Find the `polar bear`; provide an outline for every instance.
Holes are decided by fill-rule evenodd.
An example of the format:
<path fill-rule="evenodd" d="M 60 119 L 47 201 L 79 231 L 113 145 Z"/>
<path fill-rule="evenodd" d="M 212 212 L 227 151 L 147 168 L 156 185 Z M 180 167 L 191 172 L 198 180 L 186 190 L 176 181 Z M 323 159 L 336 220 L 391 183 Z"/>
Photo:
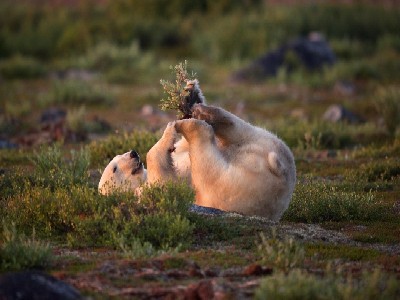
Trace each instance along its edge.
<path fill-rule="evenodd" d="M 251 125 L 225 110 L 221 108 L 197 104 L 193 108 L 193 118 L 169 123 L 156 148 L 151 149 L 147 155 L 148 165 L 149 182 L 163 181 L 167 178 L 175 178 L 184 177 L 190 174 L 190 181 L 196 193 L 196 204 L 228 211 L 236 212 L 246 215 L 255 215 L 265 217 L 275 221 L 279 220 L 289 204 L 294 188 L 296 180 L 296 171 L 293 155 L 285 143 L 268 131 Z M 174 139 L 177 133 L 183 134 L 183 139 L 174 145 Z M 177 154 L 171 153 L 172 147 L 176 148 Z M 189 160 L 187 161 L 186 152 Z"/>
<path fill-rule="evenodd" d="M 147 181 L 147 171 L 142 163 L 138 154 L 135 150 L 131 151 L 114 157 L 105 168 L 100 179 L 98 187 L 99 193 L 105 195 L 110 194 L 116 190 L 123 192 L 132 191 L 138 193 L 138 187 L 143 183 Z"/>
<path fill-rule="evenodd" d="M 283 141 L 267 130 L 251 125 L 233 114 L 221 108 L 198 103 L 192 106 L 192 118 L 180 120 L 168 123 L 162 137 L 147 153 L 147 183 L 163 182 L 183 178 L 191 183 L 196 193 L 196 205 L 216 208 L 221 210 L 237 212 L 246 215 L 255 215 L 265 217 L 275 221 L 279 220 L 289 204 L 296 182 L 296 171 L 294 159 L 292 153 Z M 192 90 L 200 89 L 195 81 L 190 87 Z M 178 134 L 182 135 L 181 139 L 177 141 Z"/>

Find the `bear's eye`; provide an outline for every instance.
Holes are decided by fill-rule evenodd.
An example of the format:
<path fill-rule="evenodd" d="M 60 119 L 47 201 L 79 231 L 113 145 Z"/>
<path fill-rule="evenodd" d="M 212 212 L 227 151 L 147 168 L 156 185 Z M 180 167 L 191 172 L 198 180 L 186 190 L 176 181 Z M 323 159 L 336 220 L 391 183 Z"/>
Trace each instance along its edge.
<path fill-rule="evenodd" d="M 113 173 L 115 173 L 117 169 L 116 165 L 113 169 Z"/>

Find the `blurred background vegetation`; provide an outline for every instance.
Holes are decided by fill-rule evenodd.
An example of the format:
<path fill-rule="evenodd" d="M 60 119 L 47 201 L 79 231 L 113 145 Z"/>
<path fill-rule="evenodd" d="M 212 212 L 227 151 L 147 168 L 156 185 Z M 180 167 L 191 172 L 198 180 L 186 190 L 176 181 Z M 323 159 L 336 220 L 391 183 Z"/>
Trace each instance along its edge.
<path fill-rule="evenodd" d="M 380 4 L 363 4 L 359 1 L 352 5 L 323 3 L 303 4 L 278 5 L 268 4 L 269 1 L 254 0 L 218 1 L 201 0 L 190 2 L 180 0 L 164 1 L 141 1 L 137 0 L 97 1 L 90 0 L 78 1 L 20 1 L 17 6 L 14 1 L 5 1 L 1 3 L 0 18 L 1 22 L 0 49 L 0 56 L 4 58 L 12 56 L 16 53 L 47 61 L 65 56 L 83 54 L 97 45 L 107 43 L 120 47 L 127 47 L 136 42 L 142 51 L 152 50 L 162 55 L 169 52 L 172 57 L 192 57 L 211 60 L 215 62 L 224 62 L 233 60 L 251 59 L 277 46 L 291 38 L 304 35 L 316 30 L 322 33 L 332 42 L 340 58 L 347 59 L 364 57 L 372 54 L 384 47 L 399 50 L 400 44 L 398 29 L 400 24 L 399 11 L 394 7 L 389 9 Z"/>
<path fill-rule="evenodd" d="M 61 139 L 74 142 L 87 141 L 113 129 L 122 132 L 142 127 L 154 131 L 163 127 L 174 115 L 161 113 L 156 107 L 163 96 L 159 80 L 172 78 L 169 67 L 185 60 L 189 60 L 189 68 L 197 73 L 205 95 L 210 103 L 221 105 L 254 123 L 267 127 L 285 139 L 294 148 L 347 148 L 372 142 L 379 143 L 396 139 L 399 120 L 400 42 L 400 10 L 395 1 L 286 1 L 249 0 L 219 1 L 202 0 L 191 2 L 181 0 L 157 1 L 122 0 L 108 1 L 80 0 L 52 0 L 18 1 L 4 0 L 0 4 L 0 136 L 3 145 L 22 146 L 37 144 L 39 139 L 28 134 L 44 131 L 43 114 L 49 107 L 58 107 L 68 115 L 63 122 L 61 137 L 50 132 L 50 141 Z M 250 80 L 235 80 L 235 74 L 253 64 L 259 58 L 299 38 L 308 36 L 316 32 L 326 40 L 336 59 L 334 63 L 311 70 L 304 67 L 298 57 L 289 51 L 275 75 Z M 357 122 L 344 118 L 333 124 L 323 118 L 323 114 L 333 103 L 357 116 Z"/>

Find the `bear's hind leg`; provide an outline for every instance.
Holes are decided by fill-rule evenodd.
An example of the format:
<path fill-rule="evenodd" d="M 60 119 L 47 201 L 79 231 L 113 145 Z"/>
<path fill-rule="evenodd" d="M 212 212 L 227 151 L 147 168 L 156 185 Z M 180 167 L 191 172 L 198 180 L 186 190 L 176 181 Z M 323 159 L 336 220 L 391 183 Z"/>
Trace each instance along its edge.
<path fill-rule="evenodd" d="M 208 206 L 203 200 L 210 198 L 214 198 L 212 193 L 216 192 L 212 188 L 225 172 L 227 172 L 229 166 L 216 144 L 214 132 L 211 126 L 204 121 L 193 119 L 187 119 L 183 120 L 177 121 L 175 125 L 177 132 L 182 134 L 189 143 L 189 152 L 191 167 L 191 174 L 192 184 L 196 191 L 197 204 Z"/>

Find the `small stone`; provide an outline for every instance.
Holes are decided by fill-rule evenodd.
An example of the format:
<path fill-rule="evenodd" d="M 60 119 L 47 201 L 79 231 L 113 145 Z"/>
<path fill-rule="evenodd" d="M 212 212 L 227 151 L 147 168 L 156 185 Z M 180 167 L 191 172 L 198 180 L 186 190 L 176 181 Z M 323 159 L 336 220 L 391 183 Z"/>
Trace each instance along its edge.
<path fill-rule="evenodd" d="M 190 212 L 192 212 L 200 214 L 211 215 L 221 215 L 225 213 L 224 211 L 214 208 L 201 206 L 194 204 L 192 204 L 192 205 L 189 209 Z"/>
<path fill-rule="evenodd" d="M 243 275 L 248 276 L 255 276 L 268 275 L 272 274 L 273 270 L 272 268 L 268 267 L 262 267 L 261 265 L 257 264 L 253 264 L 246 267 L 243 272 Z"/>
<path fill-rule="evenodd" d="M 198 283 L 193 284 L 189 285 L 185 292 L 185 299 L 190 300 L 206 300 L 213 299 L 214 297 L 214 291 L 212 282 L 208 280 L 204 281 L 201 281 Z"/>
<path fill-rule="evenodd" d="M 220 272 L 221 271 L 217 268 L 213 267 L 209 268 L 208 268 L 204 270 L 204 273 L 206 277 L 215 277 L 219 276 Z"/>
<path fill-rule="evenodd" d="M 144 105 L 141 110 L 141 115 L 145 117 L 151 116 L 155 114 L 155 110 L 153 106 L 146 104 L 148 105 Z"/>

